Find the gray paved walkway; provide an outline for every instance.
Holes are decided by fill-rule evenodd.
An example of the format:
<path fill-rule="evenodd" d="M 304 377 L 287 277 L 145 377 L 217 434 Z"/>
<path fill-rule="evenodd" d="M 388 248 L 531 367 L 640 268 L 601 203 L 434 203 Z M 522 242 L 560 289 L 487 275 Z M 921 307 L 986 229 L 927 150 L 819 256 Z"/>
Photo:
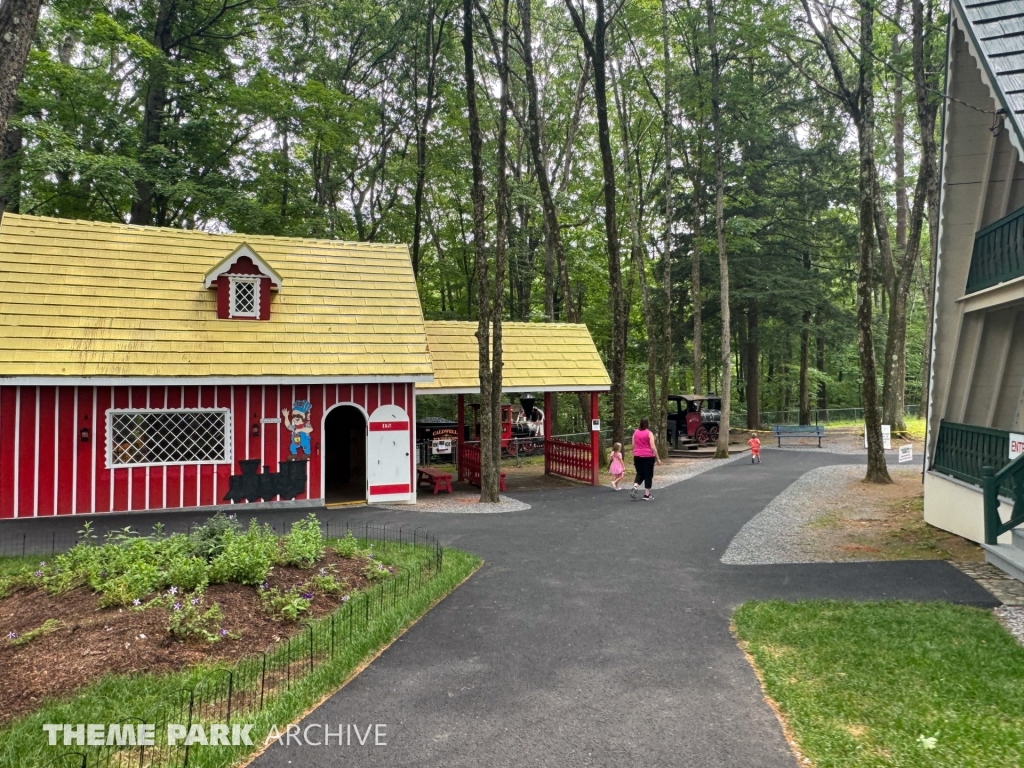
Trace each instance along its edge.
<path fill-rule="evenodd" d="M 533 509 L 497 515 L 430 514 L 367 509 L 331 514 L 332 526 L 348 519 L 388 521 L 427 526 L 447 544 L 485 557 L 486 565 L 303 723 L 387 724 L 387 746 L 272 747 L 252 764 L 258 768 L 293 766 L 435 766 L 442 767 L 545 766 L 792 768 L 795 762 L 753 675 L 728 629 L 734 607 L 750 598 L 938 599 L 980 605 L 994 605 L 990 595 L 953 567 L 937 562 L 725 566 L 718 560 L 734 534 L 784 488 L 813 466 L 863 460 L 824 452 L 765 450 L 761 466 L 732 462 L 667 489 L 653 503 L 630 502 L 627 494 L 600 487 L 520 494 Z M 0 539 L 15 540 L 24 533 L 72 532 L 81 521 L 0 523 Z M 154 517 L 120 516 L 98 520 L 100 527 L 136 526 Z M 160 517 L 179 530 L 192 518 L 186 514 Z M 300 513 L 274 513 L 273 520 L 295 519 Z"/>
<path fill-rule="evenodd" d="M 428 525 L 450 545 L 476 552 L 488 561 L 480 572 L 426 616 L 351 683 L 311 714 L 305 723 L 387 723 L 387 747 L 271 747 L 253 766 L 553 766 L 668 766 L 748 768 L 795 765 L 780 729 L 728 628 L 732 609 L 748 598 L 940 599 L 991 606 L 991 596 L 953 567 L 935 562 L 778 566 L 723 566 L 718 560 L 734 533 L 787 485 L 812 467 L 847 460 L 832 454 L 766 451 L 763 465 L 732 463 L 665 490 L 653 503 L 630 502 L 627 495 L 600 488 L 529 494 L 530 511 L 500 515 L 427 515 L 386 511 L 374 518 Z"/>

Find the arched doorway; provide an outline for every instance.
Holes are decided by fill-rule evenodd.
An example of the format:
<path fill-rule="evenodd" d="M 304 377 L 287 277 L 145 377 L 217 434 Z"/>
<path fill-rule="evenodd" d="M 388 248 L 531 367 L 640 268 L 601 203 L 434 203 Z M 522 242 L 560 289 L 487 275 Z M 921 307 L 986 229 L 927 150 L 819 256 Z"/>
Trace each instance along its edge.
<path fill-rule="evenodd" d="M 366 441 L 367 423 L 363 412 L 355 406 L 341 405 L 330 410 L 326 416 L 324 428 L 324 456 L 323 463 L 325 504 L 339 504 L 366 501 Z"/>

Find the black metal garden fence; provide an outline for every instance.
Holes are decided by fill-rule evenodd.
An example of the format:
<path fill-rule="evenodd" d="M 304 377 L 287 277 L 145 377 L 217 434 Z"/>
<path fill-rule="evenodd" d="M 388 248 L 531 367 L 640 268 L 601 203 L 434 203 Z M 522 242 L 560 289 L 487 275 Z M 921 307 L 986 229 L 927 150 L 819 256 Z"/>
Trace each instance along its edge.
<path fill-rule="evenodd" d="M 333 613 L 305 622 L 301 632 L 256 654 L 242 658 L 231 667 L 215 669 L 191 689 L 178 690 L 172 699 L 145 716 L 121 717 L 114 742 L 96 746 L 73 744 L 74 751 L 62 754 L 47 764 L 57 768 L 122 768 L 128 766 L 160 768 L 185 768 L 195 761 L 194 748 L 184 741 L 194 724 L 226 726 L 225 739 L 236 735 L 232 728 L 262 711 L 275 696 L 288 692 L 314 670 L 336 659 L 372 622 L 394 610 L 401 600 L 422 591 L 442 570 L 444 551 L 436 536 L 423 528 L 405 524 L 349 521 L 324 527 L 325 535 L 339 538 L 351 533 L 366 545 L 372 543 L 382 553 L 394 548 L 424 548 L 429 555 L 418 572 L 394 575 L 347 599 Z M 140 732 L 124 729 L 134 724 L 146 727 L 153 743 L 138 744 Z M 168 726 L 180 727 L 177 744 L 168 743 Z M 255 734 L 249 734 L 254 744 L 260 743 Z"/>

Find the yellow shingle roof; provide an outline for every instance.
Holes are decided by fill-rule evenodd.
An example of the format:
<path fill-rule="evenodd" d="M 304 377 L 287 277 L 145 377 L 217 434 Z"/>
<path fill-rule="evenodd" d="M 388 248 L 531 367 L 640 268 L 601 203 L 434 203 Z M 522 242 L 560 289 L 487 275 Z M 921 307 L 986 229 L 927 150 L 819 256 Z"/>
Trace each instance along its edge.
<path fill-rule="evenodd" d="M 606 390 L 610 388 L 610 380 L 587 327 L 583 324 L 504 322 L 502 326 L 503 370 L 503 389 L 507 391 L 561 391 Z M 475 335 L 477 324 L 471 321 L 427 321 L 425 325 L 430 353 L 434 368 L 434 382 L 416 385 L 417 391 L 479 392 L 478 346 Z"/>
<path fill-rule="evenodd" d="M 0 225 L 0 376 L 109 377 L 420 377 L 432 375 L 418 294 L 406 246 L 199 232 L 14 215 L 5 214 Z M 218 320 L 215 291 L 204 287 L 204 274 L 244 242 L 281 276 L 283 288 L 273 293 L 269 321 Z"/>

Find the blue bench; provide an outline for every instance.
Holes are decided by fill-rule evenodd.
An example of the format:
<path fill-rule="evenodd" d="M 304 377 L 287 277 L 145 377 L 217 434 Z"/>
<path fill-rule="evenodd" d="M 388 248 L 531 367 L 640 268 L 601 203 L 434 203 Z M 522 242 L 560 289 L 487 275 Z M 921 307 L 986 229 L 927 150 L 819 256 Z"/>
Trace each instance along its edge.
<path fill-rule="evenodd" d="M 772 429 L 774 434 L 778 441 L 778 447 L 781 447 L 782 439 L 786 437 L 818 439 L 818 447 L 821 448 L 821 441 L 825 434 L 824 426 L 818 425 L 774 425 Z"/>

